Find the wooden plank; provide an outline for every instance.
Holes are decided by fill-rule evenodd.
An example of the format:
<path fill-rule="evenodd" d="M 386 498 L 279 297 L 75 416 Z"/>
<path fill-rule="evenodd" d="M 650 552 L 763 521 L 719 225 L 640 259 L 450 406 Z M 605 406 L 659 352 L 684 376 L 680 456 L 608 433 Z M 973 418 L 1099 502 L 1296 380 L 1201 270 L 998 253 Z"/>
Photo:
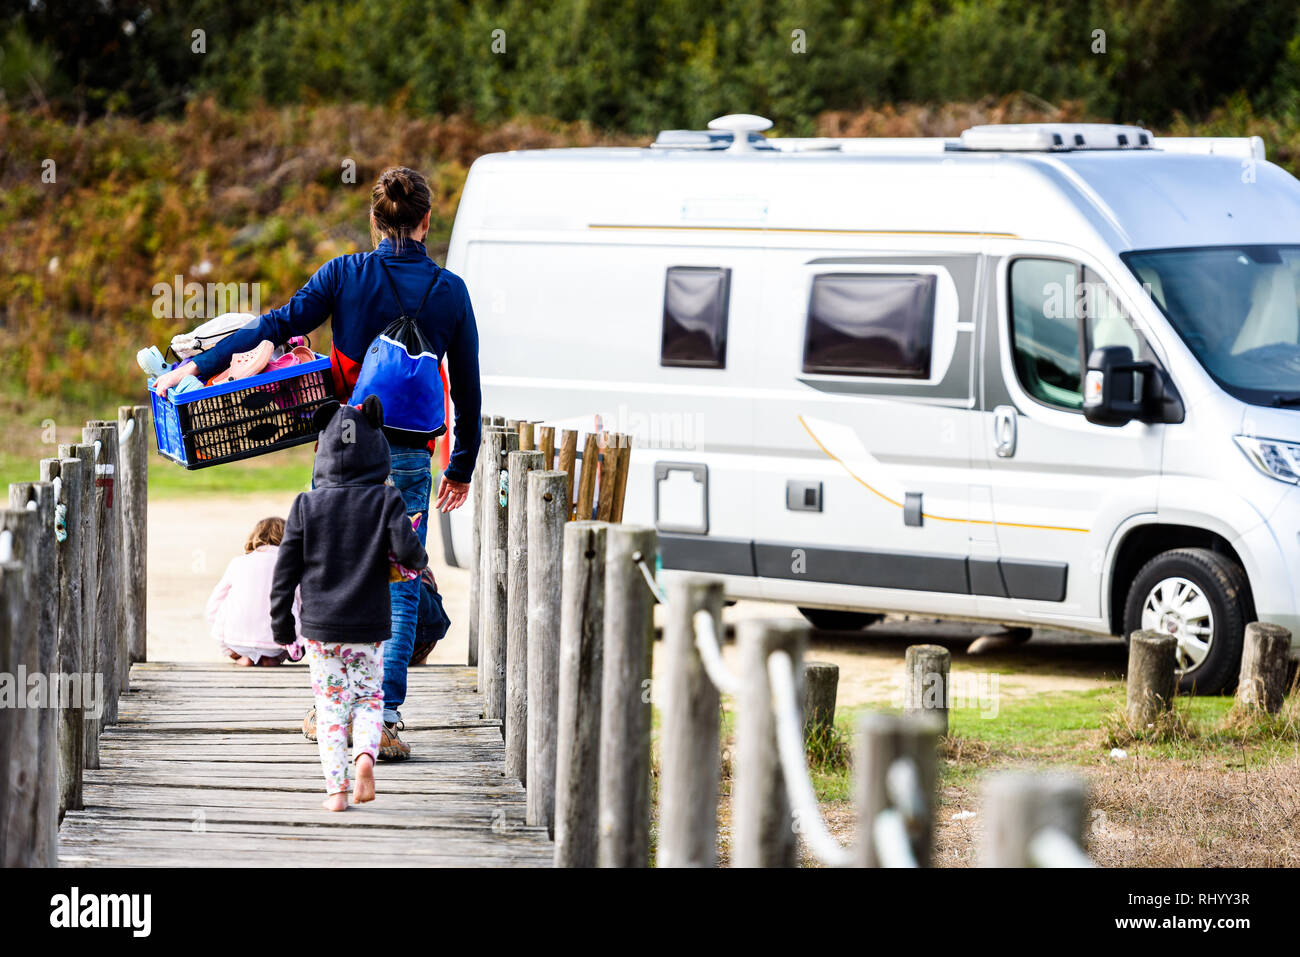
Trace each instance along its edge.
<path fill-rule="evenodd" d="M 505 776 L 500 722 L 480 719 L 474 669 L 462 665 L 413 668 L 407 706 L 415 715 L 403 736 L 414 748 L 410 761 L 380 764 L 376 770 L 377 799 L 338 815 L 319 807 L 324 788 L 317 745 L 301 736 L 300 722 L 311 699 L 307 672 L 304 668 L 243 669 L 208 663 L 169 665 L 142 662 L 131 669 L 132 692 L 122 697 L 118 724 L 102 733 L 99 769 L 84 772 L 84 809 L 68 811 L 60 831 L 59 862 L 62 866 L 322 866 L 342 856 L 382 866 L 549 866 L 554 855 L 545 829 L 525 825 L 526 796 L 518 781 Z"/>

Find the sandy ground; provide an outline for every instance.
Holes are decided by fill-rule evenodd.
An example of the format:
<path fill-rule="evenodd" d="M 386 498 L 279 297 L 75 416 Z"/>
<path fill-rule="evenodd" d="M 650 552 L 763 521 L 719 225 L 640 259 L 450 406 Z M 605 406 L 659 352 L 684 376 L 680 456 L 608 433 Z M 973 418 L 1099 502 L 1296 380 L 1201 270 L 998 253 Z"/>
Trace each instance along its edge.
<path fill-rule="evenodd" d="M 927 619 L 889 619 L 860 634 L 814 633 L 810 658 L 840 665 L 839 705 L 902 703 L 899 679 L 905 647 L 925 641 L 946 645 L 953 651 L 953 671 L 996 676 L 998 694 L 1012 698 L 1052 690 L 1076 690 L 1097 687 L 1119 675 L 1125 664 L 1124 646 L 1116 640 L 1041 629 L 1028 644 L 975 656 L 965 651 L 987 628 L 965 623 L 942 623 Z M 203 617 L 205 602 L 232 557 L 242 552 L 244 540 L 257 520 L 272 515 L 287 515 L 294 493 L 230 497 L 204 496 L 164 499 L 149 503 L 148 657 L 152 660 L 218 660 L 220 656 Z M 430 555 L 453 628 L 431 655 L 432 662 L 465 662 L 468 572 L 444 565 L 436 528 L 431 532 Z M 723 613 L 727 625 L 746 617 L 798 616 L 794 606 L 742 601 Z M 735 645 L 729 642 L 723 654 L 734 663 Z M 656 654 L 656 673 L 662 657 Z"/>

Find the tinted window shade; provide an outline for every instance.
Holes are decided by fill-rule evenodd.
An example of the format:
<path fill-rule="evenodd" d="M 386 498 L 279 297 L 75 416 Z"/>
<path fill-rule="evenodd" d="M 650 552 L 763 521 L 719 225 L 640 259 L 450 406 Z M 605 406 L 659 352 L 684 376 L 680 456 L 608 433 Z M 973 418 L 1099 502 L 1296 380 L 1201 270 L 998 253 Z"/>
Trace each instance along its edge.
<path fill-rule="evenodd" d="M 803 367 L 805 373 L 849 374 L 917 378 L 927 378 L 930 372 L 937 278 L 932 275 L 892 275 L 838 274 L 814 277 L 805 336 Z"/>
<path fill-rule="evenodd" d="M 717 267 L 672 267 L 668 269 L 665 287 L 661 351 L 661 365 L 712 368 L 725 368 L 730 278 L 730 269 Z"/>

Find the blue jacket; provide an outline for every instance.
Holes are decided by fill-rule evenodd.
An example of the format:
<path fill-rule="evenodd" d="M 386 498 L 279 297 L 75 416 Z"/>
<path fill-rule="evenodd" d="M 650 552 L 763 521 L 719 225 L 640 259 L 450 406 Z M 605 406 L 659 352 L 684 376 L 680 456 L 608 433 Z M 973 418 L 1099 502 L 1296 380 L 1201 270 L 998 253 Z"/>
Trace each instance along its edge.
<path fill-rule="evenodd" d="M 454 481 L 470 481 L 479 443 L 481 398 L 478 363 L 478 339 L 474 313 L 463 279 L 437 265 L 429 258 L 424 244 L 407 239 L 398 253 L 389 239 L 383 239 L 375 251 L 335 257 L 322 265 L 288 303 L 261 316 L 257 325 L 230 335 L 211 349 L 194 357 L 201 378 L 205 381 L 227 367 L 233 353 L 247 351 L 264 339 L 281 344 L 296 335 L 308 335 L 332 316 L 334 378 L 341 400 L 351 392 L 367 347 L 400 312 L 378 259 L 384 258 L 406 309 L 415 310 L 434 276 L 438 276 L 421 313 L 413 317 L 437 354 L 446 359 L 450 395 L 455 406 L 454 446 L 445 475 Z"/>

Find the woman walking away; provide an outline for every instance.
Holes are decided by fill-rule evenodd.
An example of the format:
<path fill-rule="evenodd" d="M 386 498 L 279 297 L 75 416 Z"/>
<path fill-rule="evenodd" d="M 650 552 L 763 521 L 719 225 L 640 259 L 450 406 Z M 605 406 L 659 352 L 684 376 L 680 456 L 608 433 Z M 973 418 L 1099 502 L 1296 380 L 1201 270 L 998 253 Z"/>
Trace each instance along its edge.
<path fill-rule="evenodd" d="M 304 652 L 300 635 L 287 649 L 276 642 L 272 635 L 269 612 L 272 577 L 285 526 L 284 518 L 270 517 L 258 522 L 245 543 L 244 553 L 232 559 L 208 601 L 206 615 L 213 635 L 224 652 L 239 665 L 277 666 L 287 657 L 294 661 L 300 660 Z M 298 605 L 295 599 L 294 614 L 298 614 Z"/>
<path fill-rule="evenodd" d="M 389 638 L 391 562 L 417 571 L 427 566 L 427 556 L 408 519 L 401 494 L 385 482 L 391 469 L 389 447 L 382 433 L 383 415 L 379 399 L 368 397 L 360 410 L 330 402 L 316 413 L 315 426 L 322 427 L 310 491 L 299 493 L 292 506 L 275 568 L 270 613 L 276 642 L 289 645 L 295 638 L 292 608 L 295 589 L 302 588 L 302 631 L 307 644 L 318 723 L 318 744 L 328 795 L 322 806 L 331 811 L 346 810 L 349 780 L 346 744 L 351 724 L 356 776 L 353 803 L 371 802 L 375 793 L 373 770 L 382 735 L 384 661 L 380 647 Z"/>
<path fill-rule="evenodd" d="M 234 353 L 248 351 L 264 340 L 279 342 L 310 333 L 332 316 L 333 374 L 338 398 L 348 402 L 368 349 L 389 323 L 405 313 L 414 320 L 436 356 L 445 358 L 455 413 L 453 450 L 438 487 L 436 506 L 445 513 L 465 503 L 479 442 L 481 402 L 478 363 L 478 339 L 473 310 L 463 280 L 432 262 L 423 243 L 430 226 L 431 194 L 423 176 L 408 168 L 391 168 L 382 173 L 371 194 L 370 225 L 374 251 L 337 257 L 324 264 L 288 303 L 157 379 L 155 390 L 163 395 L 189 374 L 206 380 L 228 366 Z M 391 640 L 384 645 L 385 732 L 380 759 L 395 760 L 409 756 L 409 748 L 398 735 L 406 689 L 407 667 L 414 644 L 419 596 L 419 581 L 404 581 L 391 585 Z M 431 442 L 420 441 L 408 432 L 387 430 L 391 455 L 391 480 L 403 497 L 408 515 L 425 514 L 416 534 L 425 542 L 432 476 L 430 465 Z M 303 727 L 309 738 L 315 734 L 309 720 Z"/>

